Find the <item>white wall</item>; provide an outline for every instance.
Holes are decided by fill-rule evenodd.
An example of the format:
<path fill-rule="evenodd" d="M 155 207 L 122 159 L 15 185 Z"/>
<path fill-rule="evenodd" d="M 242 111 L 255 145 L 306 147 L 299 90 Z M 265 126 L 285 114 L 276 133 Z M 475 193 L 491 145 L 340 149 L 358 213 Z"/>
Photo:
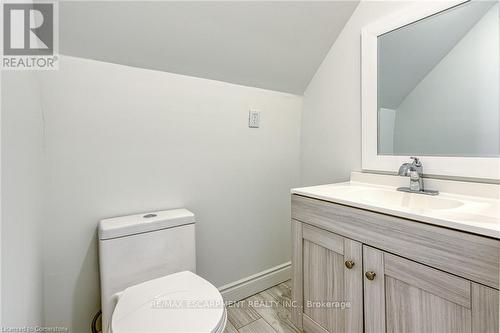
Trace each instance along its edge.
<path fill-rule="evenodd" d="M 72 332 L 87 332 L 92 315 L 99 307 L 99 294 L 96 231 L 97 222 L 102 218 L 153 210 L 185 207 L 197 214 L 197 254 L 198 273 L 218 286 L 228 283 L 286 262 L 290 259 L 289 223 L 290 215 L 289 189 L 299 184 L 299 164 L 301 97 L 288 94 L 172 74 L 62 56 L 59 71 L 42 73 L 42 103 L 45 113 L 48 181 L 47 220 L 45 224 L 44 265 L 45 324 L 71 327 Z M 248 108 L 261 109 L 261 129 L 247 128 Z"/>
<path fill-rule="evenodd" d="M 373 1 L 362 1 L 359 5 L 334 44 L 306 90 L 304 95 L 302 119 L 301 146 L 301 181 L 304 185 L 321 184 L 347 180 L 351 171 L 361 169 L 361 100 L 360 84 L 361 73 L 360 66 L 360 35 L 362 27 L 382 17 L 408 6 L 412 2 L 400 1 L 385 2 Z"/>
<path fill-rule="evenodd" d="M 1 130 L 2 152 L 2 188 L 1 204 L 2 208 L 2 237 L 1 241 L 2 265 L 1 269 L 2 315 L 2 326 L 42 325 L 43 321 L 42 304 L 42 254 L 41 239 L 43 211 L 43 120 L 40 104 L 39 88 L 33 72 L 2 72 Z"/>
<path fill-rule="evenodd" d="M 2 160 L 2 136 L 1 123 L 0 125 L 0 326 L 3 326 L 3 322 L 2 315 L 3 311 L 2 282 L 2 250 L 1 252 L 2 246 L 2 209 L 2 179 L 1 174 L 2 168 L 1 164 Z M 2 87 L 2 74 L 0 71 L 0 122 L 1 120 L 1 113 L 2 108 L 1 106 L 3 98 L 1 93 Z"/>
<path fill-rule="evenodd" d="M 394 145 L 395 153 L 399 155 L 418 154 L 464 156 L 500 156 L 500 126 L 498 93 L 500 89 L 499 82 L 499 5 L 495 4 L 484 16 L 464 37 L 408 95 L 397 109 L 396 114 Z M 421 135 L 423 129 L 425 129 L 425 135 Z"/>

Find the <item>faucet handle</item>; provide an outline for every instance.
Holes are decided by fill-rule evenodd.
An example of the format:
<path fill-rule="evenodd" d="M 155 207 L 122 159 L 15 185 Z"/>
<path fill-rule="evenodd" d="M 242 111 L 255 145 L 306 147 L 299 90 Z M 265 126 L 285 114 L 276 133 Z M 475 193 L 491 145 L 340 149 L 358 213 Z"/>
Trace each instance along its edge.
<path fill-rule="evenodd" d="M 421 166 L 421 162 L 419 158 L 417 157 L 411 157 L 409 158 L 413 160 L 413 164 L 416 166 Z"/>

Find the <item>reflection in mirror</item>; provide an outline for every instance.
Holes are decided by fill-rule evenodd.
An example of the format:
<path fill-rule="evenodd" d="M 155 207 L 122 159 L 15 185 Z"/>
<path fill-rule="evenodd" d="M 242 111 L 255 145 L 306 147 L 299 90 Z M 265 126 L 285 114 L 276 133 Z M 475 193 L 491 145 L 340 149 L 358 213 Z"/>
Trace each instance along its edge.
<path fill-rule="evenodd" d="M 474 1 L 463 4 L 378 37 L 378 155 L 458 156 L 495 157 L 500 156 L 499 66 L 499 3 L 495 1 Z"/>

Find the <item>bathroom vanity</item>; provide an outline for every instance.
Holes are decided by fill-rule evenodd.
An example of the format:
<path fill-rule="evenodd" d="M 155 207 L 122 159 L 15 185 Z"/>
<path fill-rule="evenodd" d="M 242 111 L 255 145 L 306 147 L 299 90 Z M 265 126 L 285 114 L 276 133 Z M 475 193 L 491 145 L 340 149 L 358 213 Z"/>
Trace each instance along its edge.
<path fill-rule="evenodd" d="M 295 304 L 292 314 L 293 323 L 307 332 L 317 333 L 338 332 L 499 332 L 500 220 L 499 187 L 495 185 L 473 184 L 434 180 L 429 182 L 429 186 L 440 186 L 442 194 L 434 197 L 396 191 L 397 186 L 407 178 L 352 173 L 351 182 L 292 190 L 292 234 L 293 240 L 292 269 L 292 297 Z M 482 197 L 445 192 L 455 188 L 460 192 L 481 193 Z"/>
<path fill-rule="evenodd" d="M 430 2 L 418 1 L 413 7 L 376 21 L 362 29 L 361 64 L 362 147 L 361 168 L 382 173 L 397 173 L 403 177 L 352 172 L 350 182 L 296 189 L 292 190 L 292 298 L 295 303 L 291 313 L 294 324 L 309 333 L 454 332 L 499 333 L 500 226 L 500 165 L 498 87 L 498 48 L 482 53 L 478 51 L 497 44 L 499 3 L 485 1 Z M 485 82 L 493 88 L 490 95 L 477 88 Z M 430 179 L 429 174 L 449 179 L 466 179 L 470 182 Z"/>

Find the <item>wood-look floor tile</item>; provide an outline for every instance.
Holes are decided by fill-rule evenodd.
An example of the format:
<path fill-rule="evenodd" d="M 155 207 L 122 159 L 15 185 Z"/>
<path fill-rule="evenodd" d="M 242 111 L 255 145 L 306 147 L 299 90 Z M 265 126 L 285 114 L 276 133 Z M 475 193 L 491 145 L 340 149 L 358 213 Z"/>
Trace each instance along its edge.
<path fill-rule="evenodd" d="M 291 288 L 290 288 L 285 284 L 283 283 L 281 284 L 273 287 L 267 290 L 280 304 L 289 310 L 290 310 L 291 304 Z"/>
<path fill-rule="evenodd" d="M 267 291 L 262 292 L 249 298 L 248 299 L 250 304 L 269 325 L 278 333 L 298 333 L 301 331 L 296 328 L 291 321 L 291 312 L 285 308 Z"/>
<path fill-rule="evenodd" d="M 226 324 L 226 326 L 224 332 L 225 333 L 238 333 L 237 329 L 234 327 L 232 323 L 228 320 Z"/>
<path fill-rule="evenodd" d="M 264 320 L 262 318 L 249 324 L 239 329 L 239 333 L 276 333 L 274 329 Z"/>
<path fill-rule="evenodd" d="M 227 307 L 228 318 L 235 328 L 238 329 L 248 324 L 261 318 L 259 314 L 253 308 L 248 305 L 248 301 L 245 300 L 232 304 Z"/>

